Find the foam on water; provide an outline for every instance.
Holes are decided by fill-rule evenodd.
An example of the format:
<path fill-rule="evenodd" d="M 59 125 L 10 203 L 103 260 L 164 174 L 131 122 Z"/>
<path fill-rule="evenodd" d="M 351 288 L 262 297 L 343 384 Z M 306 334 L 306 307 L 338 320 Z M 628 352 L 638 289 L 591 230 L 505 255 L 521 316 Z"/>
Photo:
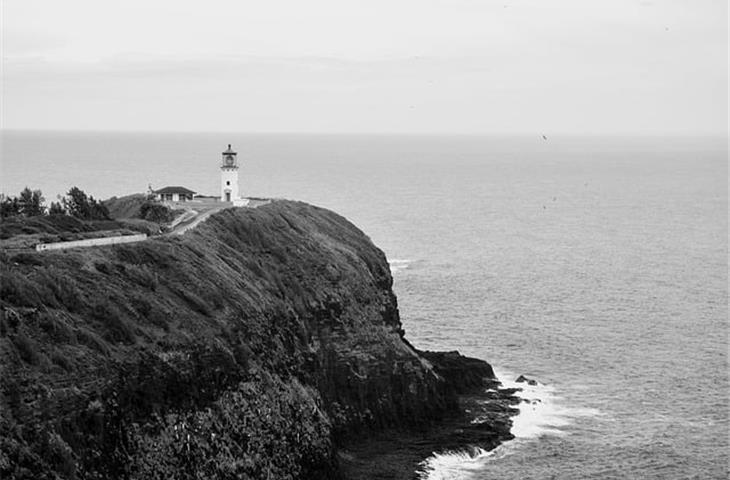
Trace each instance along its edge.
<path fill-rule="evenodd" d="M 404 270 L 408 268 L 413 261 L 409 259 L 389 259 L 388 262 L 392 273 L 394 274 L 400 271 Z"/>
<path fill-rule="evenodd" d="M 514 381 L 503 380 L 503 385 L 507 388 L 522 388 L 515 394 L 523 401 L 516 406 L 519 410 L 519 414 L 513 418 L 513 425 L 510 432 L 517 438 L 526 439 L 538 438 L 544 435 L 561 435 L 565 434 L 560 428 L 570 424 L 569 412 L 559 404 L 560 397 L 556 396 L 554 387 L 540 383 L 536 385 L 530 385 L 525 382 L 518 383 Z"/>
<path fill-rule="evenodd" d="M 491 451 L 486 451 L 480 448 L 469 449 L 469 450 L 436 453 L 421 463 L 420 468 L 417 473 L 420 479 L 427 480 L 448 480 L 467 479 L 483 469 L 483 465 L 496 457 L 504 456 L 507 448 L 503 445 Z"/>
<path fill-rule="evenodd" d="M 513 419 L 511 432 L 516 438 L 491 451 L 471 447 L 462 451 L 436 453 L 422 463 L 418 472 L 419 478 L 426 480 L 455 480 L 471 478 L 477 472 L 483 471 L 487 463 L 500 459 L 517 451 L 522 444 L 533 441 L 547 435 L 560 436 L 568 434 L 563 428 L 571 424 L 573 418 L 602 415 L 599 410 L 587 408 L 570 408 L 563 405 L 562 398 L 556 394 L 554 387 L 539 382 L 535 385 L 530 385 L 525 382 L 517 382 L 513 380 L 501 380 L 504 388 L 520 388 L 516 395 L 523 401 L 517 405 L 519 412 Z M 517 378 L 513 374 L 497 374 L 498 378 Z M 473 420 L 474 424 L 482 420 L 478 417 Z"/>

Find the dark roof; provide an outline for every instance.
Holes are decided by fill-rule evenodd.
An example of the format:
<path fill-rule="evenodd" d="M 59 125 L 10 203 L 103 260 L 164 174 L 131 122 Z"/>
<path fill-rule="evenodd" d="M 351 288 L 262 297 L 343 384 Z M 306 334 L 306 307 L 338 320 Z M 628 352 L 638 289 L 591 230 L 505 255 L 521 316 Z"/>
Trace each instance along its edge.
<path fill-rule="evenodd" d="M 228 144 L 228 147 L 226 151 L 222 152 L 225 155 L 237 155 L 237 153 L 236 152 L 232 150 L 231 145 L 232 144 Z"/>
<path fill-rule="evenodd" d="M 153 191 L 157 194 L 186 194 L 191 195 L 197 193 L 181 186 L 168 186 L 161 189 Z"/>

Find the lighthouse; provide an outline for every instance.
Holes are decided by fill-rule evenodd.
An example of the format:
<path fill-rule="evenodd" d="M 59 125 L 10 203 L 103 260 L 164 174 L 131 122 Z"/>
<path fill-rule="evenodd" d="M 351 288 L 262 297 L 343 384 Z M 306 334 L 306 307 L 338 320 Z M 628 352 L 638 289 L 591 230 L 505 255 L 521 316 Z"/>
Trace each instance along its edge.
<path fill-rule="evenodd" d="M 237 152 L 233 151 L 230 144 L 228 144 L 228 148 L 222 153 L 221 172 L 221 201 L 238 203 L 239 196 L 238 173 L 239 166 L 237 159 Z"/>

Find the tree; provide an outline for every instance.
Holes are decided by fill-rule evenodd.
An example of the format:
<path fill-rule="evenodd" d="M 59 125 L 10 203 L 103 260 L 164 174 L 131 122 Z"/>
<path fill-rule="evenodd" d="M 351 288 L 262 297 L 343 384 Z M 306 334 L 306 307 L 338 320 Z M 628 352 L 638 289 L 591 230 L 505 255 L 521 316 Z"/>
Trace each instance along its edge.
<path fill-rule="evenodd" d="M 51 202 L 50 207 L 48 211 L 49 215 L 64 215 L 67 213 L 66 210 L 61 202 Z"/>
<path fill-rule="evenodd" d="M 92 195 L 90 197 L 91 218 L 98 220 L 110 220 L 109 209 L 101 201 L 97 201 Z"/>
<path fill-rule="evenodd" d="M 19 204 L 20 202 L 20 213 L 26 216 L 39 216 L 44 215 L 46 207 L 42 205 L 45 199 L 42 195 L 41 190 L 32 190 L 26 186 L 20 193 Z"/>
<path fill-rule="evenodd" d="M 10 197 L 0 193 L 0 217 L 4 218 L 9 217 L 16 216 L 20 214 L 20 205 L 19 201 L 17 197 Z"/>
<path fill-rule="evenodd" d="M 14 216 L 22 215 L 30 217 L 44 215 L 46 208 L 43 204 L 45 200 L 42 194 L 41 190 L 32 190 L 26 186 L 20 193 L 19 197 L 13 197 L 0 194 L 0 217 L 4 218 Z"/>
<path fill-rule="evenodd" d="M 89 196 L 82 190 L 75 186 L 70 189 L 64 202 L 67 209 L 71 215 L 84 220 L 106 220 L 110 219 L 107 207 L 101 202 L 97 201 L 93 196 Z"/>
<path fill-rule="evenodd" d="M 68 191 L 65 201 L 66 207 L 70 215 L 82 219 L 91 219 L 91 210 L 87 194 L 82 190 L 75 186 Z"/>

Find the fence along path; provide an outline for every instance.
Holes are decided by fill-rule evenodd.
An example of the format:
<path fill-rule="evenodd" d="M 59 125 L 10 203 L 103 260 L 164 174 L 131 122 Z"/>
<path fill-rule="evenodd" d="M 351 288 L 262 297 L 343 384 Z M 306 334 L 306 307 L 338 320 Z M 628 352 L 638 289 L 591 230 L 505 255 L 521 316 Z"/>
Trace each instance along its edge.
<path fill-rule="evenodd" d="M 51 250 L 58 250 L 72 248 L 120 244 L 137 242 L 142 241 L 147 239 L 147 234 L 138 234 L 136 235 L 129 235 L 97 238 L 71 241 L 37 244 L 35 248 L 39 252 Z"/>

